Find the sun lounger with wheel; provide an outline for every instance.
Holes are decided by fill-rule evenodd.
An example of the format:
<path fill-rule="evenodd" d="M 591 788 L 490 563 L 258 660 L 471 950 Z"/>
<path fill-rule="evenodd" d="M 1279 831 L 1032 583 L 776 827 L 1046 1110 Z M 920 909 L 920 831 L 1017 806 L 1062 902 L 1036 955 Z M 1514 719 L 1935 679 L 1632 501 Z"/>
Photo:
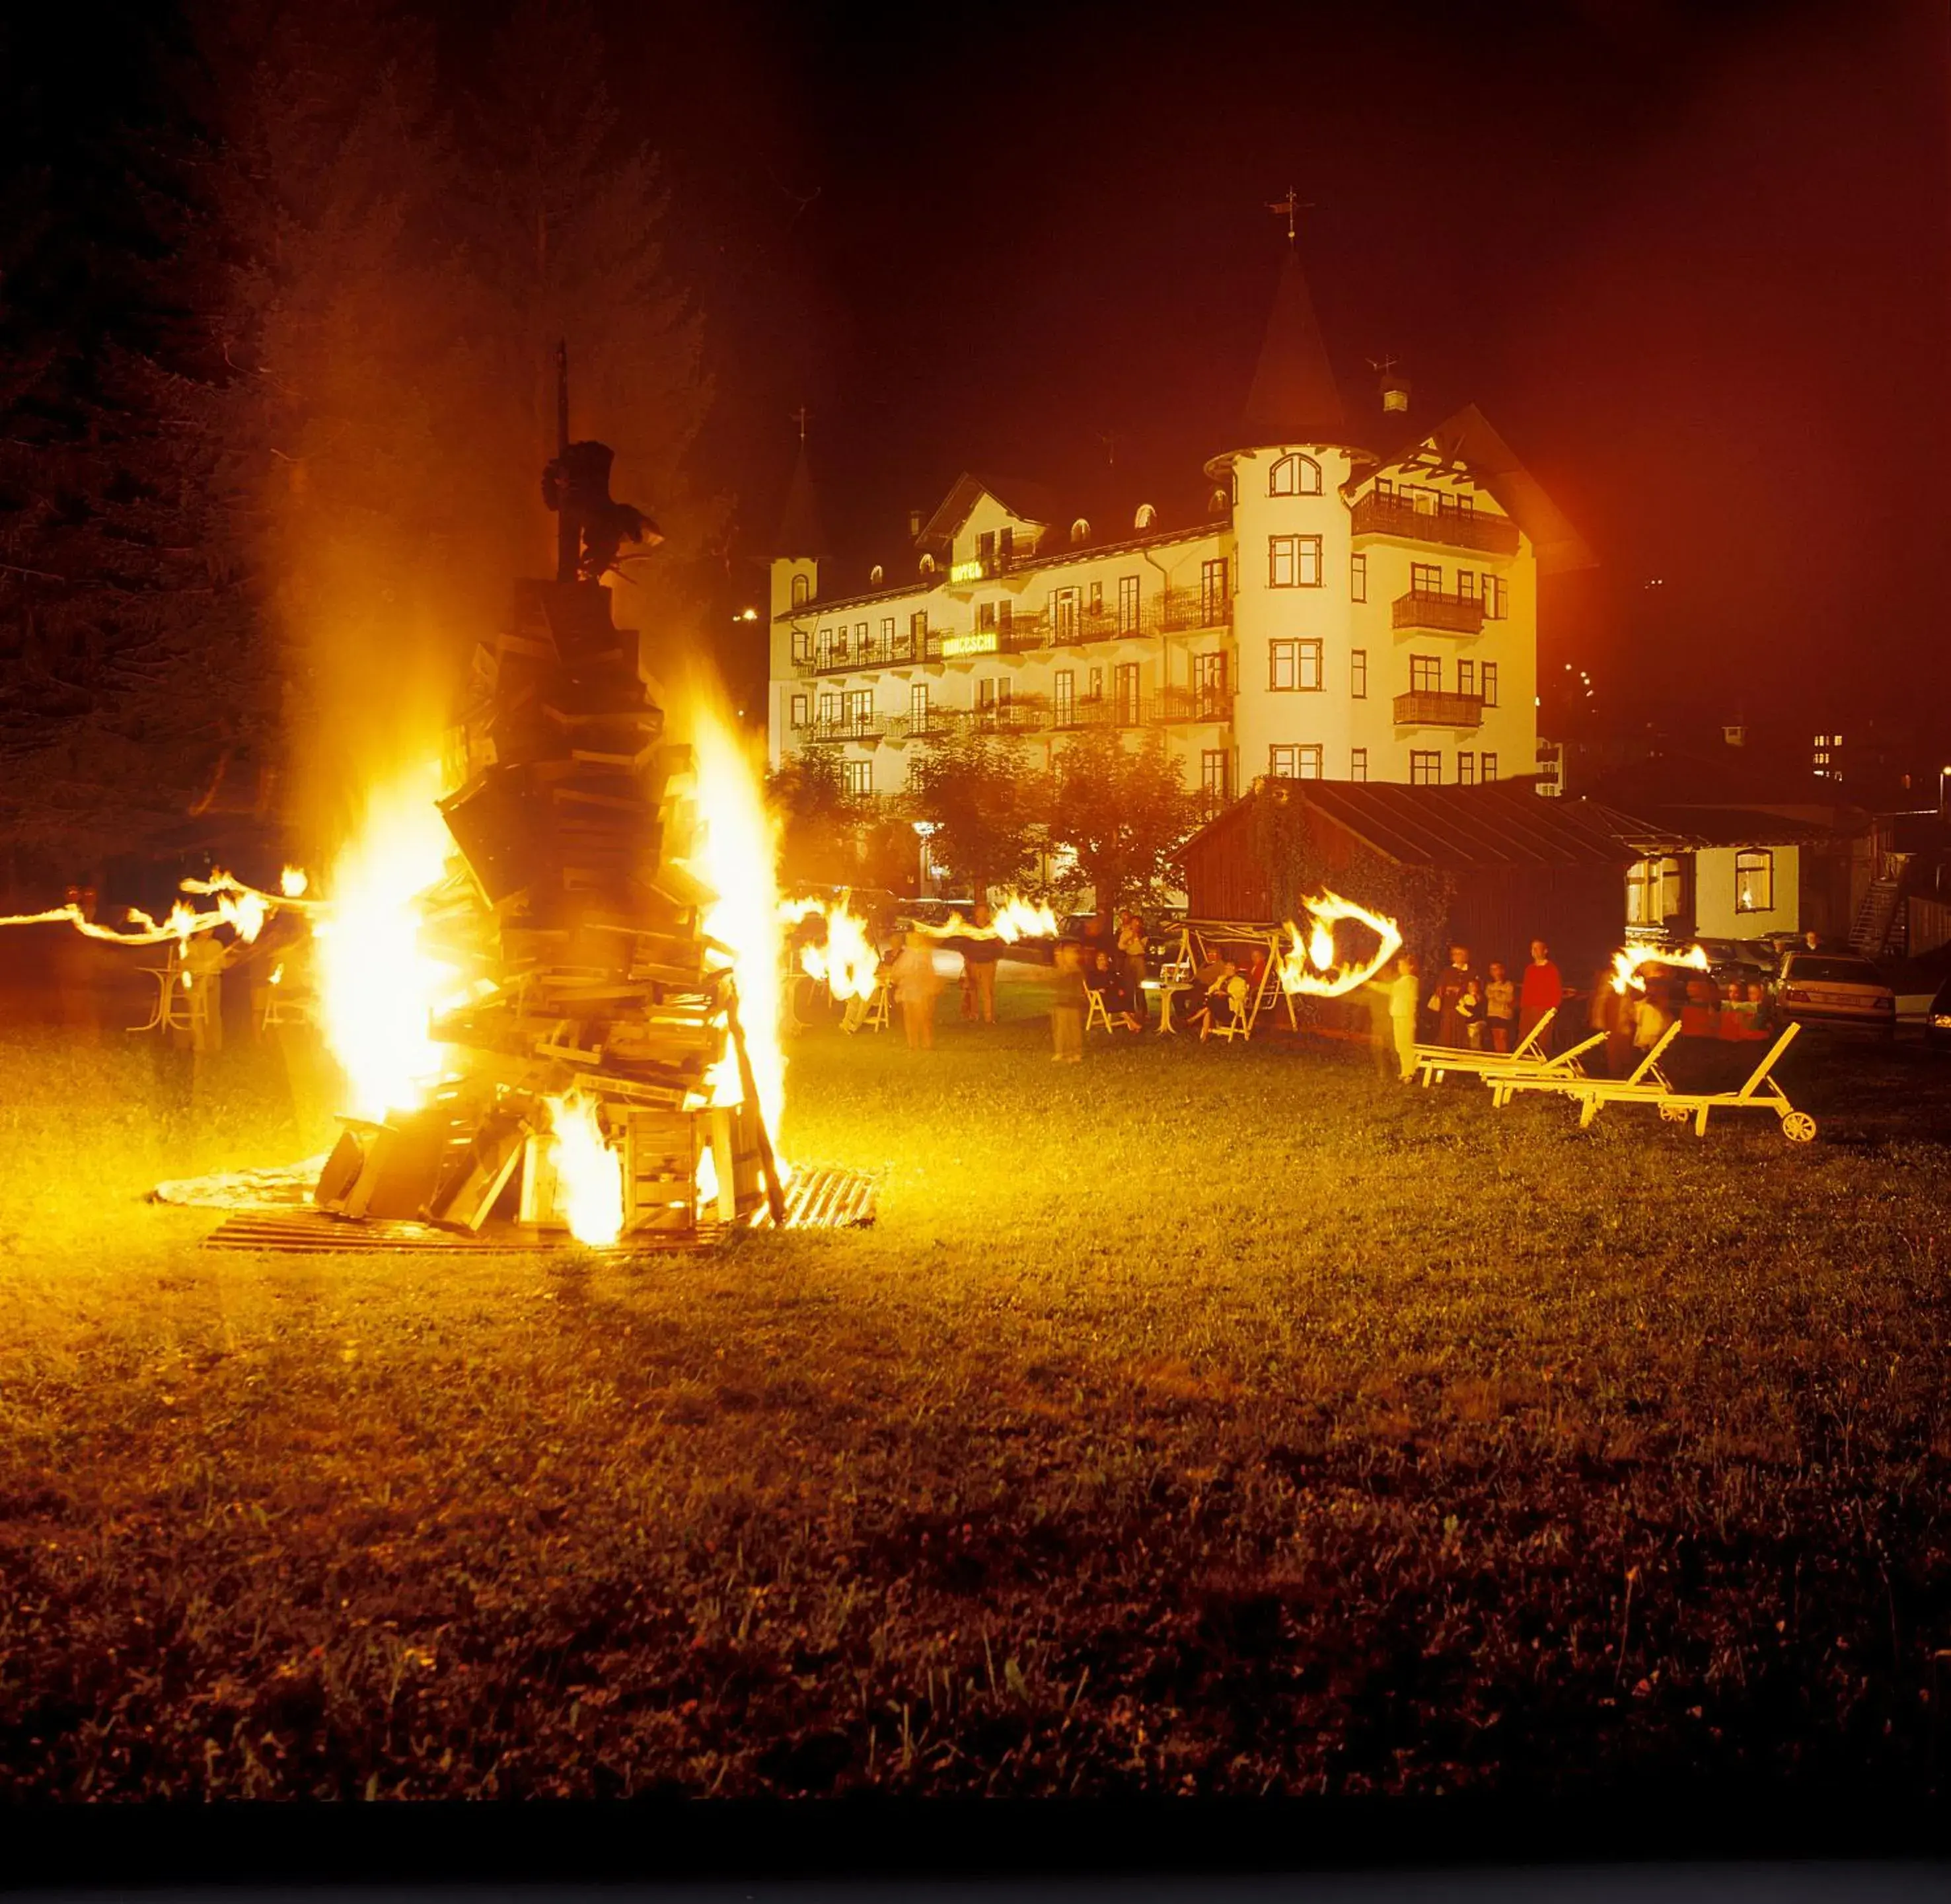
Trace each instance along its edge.
<path fill-rule="evenodd" d="M 1681 1029 L 1677 1020 L 1647 1053 L 1628 1078 L 1622 1080 L 1592 1079 L 1575 1060 L 1606 1042 L 1606 1034 L 1597 1033 L 1561 1056 L 1559 1060 L 1526 1074 L 1491 1074 L 1486 1076 L 1497 1105 L 1503 1106 L 1517 1091 L 1549 1091 L 1578 1096 L 1583 1100 L 1590 1089 L 1601 1085 L 1615 1091 L 1644 1084 L 1647 1096 L 1662 1093 L 1671 1088 L 1657 1062 Z M 1581 1125 L 1590 1122 L 1590 1115 L 1581 1116 Z"/>
<path fill-rule="evenodd" d="M 1799 1023 L 1790 1022 L 1738 1091 L 1693 1092 L 1675 1090 L 1664 1083 L 1634 1087 L 1630 1082 L 1587 1081 L 1573 1091 L 1581 1103 L 1581 1128 L 1589 1125 L 1601 1108 L 1611 1103 L 1641 1102 L 1656 1103 L 1662 1120 L 1681 1123 L 1693 1120 L 1697 1135 L 1704 1135 L 1710 1113 L 1716 1110 L 1765 1110 L 1778 1115 L 1783 1136 L 1791 1142 L 1808 1142 L 1815 1135 L 1816 1122 L 1811 1114 L 1796 1110 L 1772 1075 L 1774 1066 L 1798 1032 Z"/>
<path fill-rule="evenodd" d="M 1509 1071 L 1519 1072 L 1547 1060 L 1544 1038 L 1556 1013 L 1555 1007 L 1546 1011 L 1517 1046 L 1509 1052 L 1417 1044 L 1414 1058 L 1421 1082 L 1425 1087 L 1451 1073 L 1485 1075 Z"/>

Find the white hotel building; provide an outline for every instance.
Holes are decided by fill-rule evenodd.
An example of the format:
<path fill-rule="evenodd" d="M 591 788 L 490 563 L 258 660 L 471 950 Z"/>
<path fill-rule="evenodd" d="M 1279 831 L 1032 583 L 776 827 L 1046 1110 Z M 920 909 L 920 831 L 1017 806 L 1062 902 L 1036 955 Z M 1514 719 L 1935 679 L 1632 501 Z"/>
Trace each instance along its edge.
<path fill-rule="evenodd" d="M 1088 726 L 1162 733 L 1215 808 L 1263 776 L 1466 785 L 1535 771 L 1538 575 L 1590 562 L 1578 537 L 1474 406 L 1417 435 L 1406 420 L 1407 385 L 1388 378 L 1372 417 L 1352 420 L 1344 410 L 1299 264 L 1290 249 L 1238 443 L 1204 465 L 1206 507 L 1178 523 L 1139 497 L 1110 519 L 1069 513 L 1025 485 L 962 476 L 894 567 L 843 573 L 823 556 L 803 450 L 771 568 L 770 758 L 775 766 L 813 746 L 835 749 L 851 791 L 890 795 L 904 790 L 916 743 L 960 722 L 1014 736 L 1047 754 Z M 1388 433 L 1398 447 L 1378 451 L 1358 441 Z"/>

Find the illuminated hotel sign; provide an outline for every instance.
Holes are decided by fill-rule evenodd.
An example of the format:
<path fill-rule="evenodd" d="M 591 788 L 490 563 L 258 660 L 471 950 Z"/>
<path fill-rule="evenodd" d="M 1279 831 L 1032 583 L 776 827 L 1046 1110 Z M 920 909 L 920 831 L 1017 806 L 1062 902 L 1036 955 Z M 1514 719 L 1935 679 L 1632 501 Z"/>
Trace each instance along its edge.
<path fill-rule="evenodd" d="M 996 631 L 990 630 L 966 634 L 947 636 L 941 640 L 941 651 L 944 659 L 951 659 L 997 652 L 998 637 Z"/>
<path fill-rule="evenodd" d="M 983 573 L 983 565 L 979 559 L 954 564 L 950 571 L 950 580 L 952 584 L 962 584 L 981 580 Z"/>

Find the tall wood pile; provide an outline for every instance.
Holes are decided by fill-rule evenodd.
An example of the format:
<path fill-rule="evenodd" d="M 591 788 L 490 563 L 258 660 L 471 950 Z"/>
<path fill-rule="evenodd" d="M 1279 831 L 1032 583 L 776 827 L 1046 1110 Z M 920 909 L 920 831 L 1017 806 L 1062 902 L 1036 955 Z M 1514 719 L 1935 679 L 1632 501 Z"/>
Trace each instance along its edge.
<path fill-rule="evenodd" d="M 463 716 L 450 738 L 450 775 L 463 784 L 439 805 L 459 854 L 423 919 L 422 944 L 470 980 L 469 1000 L 435 1023 L 434 1037 L 451 1049 L 453 1072 L 419 1108 L 377 1123 L 351 1118 L 314 1194 L 320 1206 L 345 1216 L 413 1217 L 476 1232 L 495 1216 L 554 1228 L 563 1222 L 542 1099 L 570 1094 L 593 1103 L 607 1139 L 622 1151 L 626 1231 L 689 1231 L 749 1219 L 764 1203 L 780 1221 L 783 1199 L 738 1021 L 728 950 L 707 937 L 701 921 L 716 897 L 677 863 L 691 855 L 695 814 L 673 786 L 691 767 L 689 749 L 663 739 L 663 718 L 640 679 L 636 632 L 613 626 L 609 592 L 597 582 L 518 583 L 510 630 L 476 649 Z M 714 1073 L 729 1063 L 743 1086 L 736 1107 L 710 1107 Z"/>

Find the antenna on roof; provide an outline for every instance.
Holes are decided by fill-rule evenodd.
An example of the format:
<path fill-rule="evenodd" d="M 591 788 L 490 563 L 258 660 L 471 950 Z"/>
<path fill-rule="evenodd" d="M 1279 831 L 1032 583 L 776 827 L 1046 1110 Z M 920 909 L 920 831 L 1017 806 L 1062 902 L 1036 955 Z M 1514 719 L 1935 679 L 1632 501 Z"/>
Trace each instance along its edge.
<path fill-rule="evenodd" d="M 1105 447 L 1107 466 L 1115 467 L 1115 452 L 1116 435 L 1113 432 L 1095 432 L 1098 439 Z"/>
<path fill-rule="evenodd" d="M 798 424 L 799 441 L 803 448 L 807 439 L 807 426 L 811 414 L 803 404 L 789 415 Z"/>

